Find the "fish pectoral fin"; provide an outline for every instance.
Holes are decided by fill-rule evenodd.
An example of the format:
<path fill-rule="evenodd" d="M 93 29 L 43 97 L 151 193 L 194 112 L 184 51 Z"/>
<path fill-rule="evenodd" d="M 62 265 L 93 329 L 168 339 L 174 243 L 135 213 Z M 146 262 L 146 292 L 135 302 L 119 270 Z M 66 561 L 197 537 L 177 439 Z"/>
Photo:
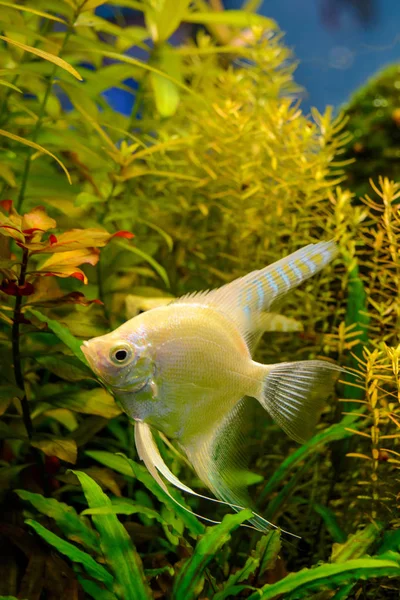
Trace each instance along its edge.
<path fill-rule="evenodd" d="M 184 484 L 173 474 L 165 463 L 159 451 L 149 426 L 143 422 L 135 422 L 135 443 L 139 457 L 144 463 L 147 469 L 163 490 L 165 492 L 170 495 L 166 486 L 159 474 L 160 473 L 174 486 L 188 493 L 197 495 L 192 489 Z"/>
<path fill-rule="evenodd" d="M 308 361 L 288 362 L 266 366 L 267 372 L 259 401 L 281 428 L 293 439 L 301 443 L 305 442 L 312 436 L 322 409 L 328 396 L 332 393 L 336 380 L 343 369 L 338 366 L 327 361 L 315 360 Z"/>

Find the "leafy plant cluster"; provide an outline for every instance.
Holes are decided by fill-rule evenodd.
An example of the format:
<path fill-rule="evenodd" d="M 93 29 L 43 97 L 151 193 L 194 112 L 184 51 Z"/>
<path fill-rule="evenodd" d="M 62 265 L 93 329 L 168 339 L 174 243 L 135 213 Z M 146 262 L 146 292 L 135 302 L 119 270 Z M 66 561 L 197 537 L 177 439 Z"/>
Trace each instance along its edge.
<path fill-rule="evenodd" d="M 219 2 L 175 0 L 113 0 L 107 4 L 134 9 L 144 17 L 131 25 L 117 9 L 115 21 L 108 21 L 96 14 L 102 0 L 40 0 L 21 2 L 0 0 L 0 270 L 1 368 L 0 403 L 0 594 L 33 600 L 43 598 L 95 598 L 99 600 L 153 598 L 330 598 L 397 598 L 400 558 L 398 501 L 399 427 L 399 186 L 385 178 L 373 183 L 373 197 L 356 198 L 341 185 L 350 166 L 343 149 L 351 143 L 344 118 L 332 119 L 332 110 L 305 116 L 297 103 L 293 60 L 274 21 L 253 14 L 256 3 L 246 2 L 241 11 L 223 11 Z M 341 254 L 334 264 L 287 297 L 269 319 L 270 331 L 258 349 L 258 359 L 268 362 L 330 356 L 348 369 L 338 386 L 338 400 L 327 407 L 314 438 L 297 448 L 255 406 L 245 425 L 253 472 L 244 473 L 265 517 L 301 537 L 299 541 L 274 529 L 266 536 L 244 527 L 250 512 L 228 515 L 211 503 L 170 490 L 179 505 L 160 488 L 135 456 L 132 425 L 90 371 L 80 349 L 82 340 L 107 332 L 128 317 L 186 292 L 216 286 L 275 260 L 309 242 L 336 237 Z M 177 449 L 160 435 L 160 450 L 173 471 L 196 490 L 202 487 Z M 104 92 L 114 87 L 134 94 L 132 114 L 127 117 L 112 110 Z M 193 26 L 192 35 L 175 46 L 169 41 L 182 22 Z M 191 511 L 222 522 L 209 528 Z M 141 61 L 127 50 L 133 46 L 147 57 Z M 138 83 L 136 93 L 125 83 L 129 77 Z"/>
<path fill-rule="evenodd" d="M 346 148 L 346 157 L 355 160 L 347 170 L 347 184 L 359 197 L 369 193 L 368 182 L 365 178 L 366 171 L 375 181 L 383 173 L 394 181 L 399 181 L 399 169 L 400 111 L 399 95 L 400 83 L 400 67 L 397 63 L 382 70 L 375 75 L 353 95 L 344 111 L 349 118 L 349 129 L 353 135 Z"/>

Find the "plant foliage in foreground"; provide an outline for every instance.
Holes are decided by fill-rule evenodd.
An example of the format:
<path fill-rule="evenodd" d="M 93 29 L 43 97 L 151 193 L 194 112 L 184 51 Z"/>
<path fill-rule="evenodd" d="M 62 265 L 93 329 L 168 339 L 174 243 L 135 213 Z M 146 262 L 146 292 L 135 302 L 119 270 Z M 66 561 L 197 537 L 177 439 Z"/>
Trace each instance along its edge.
<path fill-rule="evenodd" d="M 135 9 L 145 17 L 132 25 L 119 13 L 114 22 L 103 19 L 94 11 L 103 1 L 47 0 L 17 2 L 0 0 L 0 342 L 1 346 L 0 425 L 0 597 L 47 599 L 230 598 L 397 598 L 400 573 L 400 545 L 398 503 L 400 352 L 399 186 L 384 178 L 372 183 L 374 197 L 355 198 L 340 186 L 348 165 L 340 156 L 349 139 L 343 119 L 331 119 L 331 110 L 306 117 L 299 108 L 293 76 L 294 64 L 274 21 L 252 14 L 250 2 L 240 11 L 221 11 L 218 2 L 118 0 L 118 5 Z M 246 528 L 247 512 L 226 516 L 220 506 L 170 490 L 179 505 L 163 492 L 136 458 L 131 425 L 85 364 L 80 341 L 104 333 L 132 315 L 182 293 L 219 285 L 276 259 L 309 242 L 331 237 L 337 238 L 341 255 L 331 267 L 283 300 L 278 310 L 289 316 L 271 315 L 269 336 L 259 345 L 259 359 L 268 362 L 330 356 L 354 372 L 338 385 L 338 400 L 327 406 L 314 438 L 299 448 L 255 407 L 244 430 L 253 471 L 243 473 L 268 520 L 302 538 L 293 539 L 273 528 L 267 536 Z M 173 471 L 196 490 L 202 487 L 177 449 L 160 438 L 160 450 Z M 133 94 L 125 79 L 133 77 L 138 87 L 129 117 L 114 111 L 108 101 L 110 88 Z M 169 40 L 181 23 L 204 24 L 176 46 Z M 210 527 L 188 510 L 222 522 Z M 126 51 L 133 46 L 145 59 L 138 60 Z"/>

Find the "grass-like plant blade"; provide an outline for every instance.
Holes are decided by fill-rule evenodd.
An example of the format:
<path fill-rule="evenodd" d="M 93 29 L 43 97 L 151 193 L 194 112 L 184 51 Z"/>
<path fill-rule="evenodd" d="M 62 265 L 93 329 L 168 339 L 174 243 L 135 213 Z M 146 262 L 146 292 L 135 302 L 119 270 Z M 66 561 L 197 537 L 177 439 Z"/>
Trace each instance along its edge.
<path fill-rule="evenodd" d="M 117 245 L 126 251 L 131 252 L 139 256 L 149 263 L 160 277 L 163 281 L 167 288 L 169 288 L 170 284 L 167 273 L 163 266 L 158 263 L 154 258 L 139 248 L 125 244 L 124 242 L 116 242 Z"/>
<path fill-rule="evenodd" d="M 363 348 L 368 344 L 369 335 L 368 331 L 370 322 L 370 318 L 367 312 L 367 296 L 364 285 L 359 275 L 359 269 L 356 263 L 349 273 L 348 294 L 345 321 L 346 326 L 357 325 L 357 334 L 358 343 L 352 347 L 351 355 L 348 360 L 348 366 L 355 369 L 359 367 L 357 358 L 362 359 Z M 363 389 L 350 384 L 356 384 L 356 377 L 349 373 L 345 375 L 345 382 L 343 388 L 343 397 L 350 400 L 343 405 L 343 411 L 349 411 L 352 405 L 351 400 L 363 399 L 365 394 Z"/>
<path fill-rule="evenodd" d="M 22 5 L 19 5 L 14 3 L 10 3 L 3 0 L 0 0 L 0 6 L 4 6 L 8 8 L 12 8 L 16 10 L 30 13 L 51 20 L 59 22 L 65 25 L 68 25 L 64 20 L 56 16 L 36 9 Z"/>
<path fill-rule="evenodd" d="M 9 132 L 2 129 L 0 129 L 0 135 L 8 138 L 18 142 L 24 145 L 26 145 L 42 153 L 46 154 L 52 158 L 58 163 L 65 173 L 67 177 L 69 183 L 72 184 L 71 178 L 69 173 L 62 161 L 56 156 L 48 150 L 42 146 L 32 141 Z M 4 39 L 1 35 L 0 39 Z"/>
<path fill-rule="evenodd" d="M 224 600 L 230 596 L 235 596 L 245 589 L 256 589 L 247 585 L 237 585 L 246 580 L 256 571 L 259 578 L 266 570 L 273 568 L 281 546 L 280 530 L 271 530 L 268 534 L 263 536 L 258 542 L 255 549 L 242 568 L 231 574 L 227 581 L 223 585 L 220 591 L 216 593 L 213 600 Z"/>
<path fill-rule="evenodd" d="M 288 475 L 291 470 L 301 462 L 321 449 L 327 444 L 331 442 L 349 437 L 354 434 L 345 429 L 351 425 L 353 429 L 358 426 L 354 423 L 356 417 L 349 415 L 342 419 L 342 421 L 313 436 L 309 441 L 300 447 L 292 454 L 285 459 L 267 482 L 259 496 L 257 503 L 259 505 L 271 494 Z"/>
<path fill-rule="evenodd" d="M 134 503 L 130 503 L 125 499 L 122 501 L 118 501 L 112 502 L 111 506 L 105 506 L 97 508 L 85 509 L 80 515 L 87 516 L 109 514 L 119 515 L 120 514 L 125 515 L 142 514 L 149 518 L 155 519 L 162 524 L 165 524 L 165 521 L 157 511 L 148 507 Z"/>
<path fill-rule="evenodd" d="M 205 534 L 201 537 L 196 546 L 193 554 L 185 563 L 175 580 L 172 597 L 175 600 L 189 600 L 197 598 L 203 586 L 203 576 L 204 570 L 208 564 L 220 549 L 230 538 L 230 534 L 245 521 L 251 518 L 253 514 L 251 510 L 247 509 L 235 515 L 226 515 L 221 523 L 212 527 L 208 527 Z"/>
<path fill-rule="evenodd" d="M 267 585 L 251 595 L 248 600 L 270 600 L 282 594 L 284 598 L 289 592 L 291 600 L 304 599 L 309 598 L 312 591 L 335 590 L 340 586 L 349 584 L 359 580 L 380 577 L 400 577 L 400 554 L 389 552 L 380 556 L 349 560 L 343 563 L 327 563 L 311 569 L 305 569 L 287 576 L 276 583 Z"/>
<path fill-rule="evenodd" d="M 30 308 L 29 311 L 32 315 L 42 322 L 47 324 L 48 328 L 67 346 L 72 350 L 72 351 L 86 366 L 87 364 L 85 357 L 81 349 L 82 341 L 74 337 L 66 327 L 62 325 L 57 321 L 49 318 L 35 309 Z"/>
<path fill-rule="evenodd" d="M 153 478 L 144 467 L 125 457 L 105 451 L 86 451 L 86 455 L 106 466 L 128 477 L 137 479 L 146 486 L 149 491 L 170 509 L 176 513 L 187 528 L 193 535 L 198 535 L 203 533 L 205 528 L 201 522 L 192 514 L 177 504 L 164 492 Z M 171 489 L 171 493 L 179 502 L 185 506 L 185 501 L 179 493 Z"/>
<path fill-rule="evenodd" d="M 98 581 L 104 582 L 108 587 L 112 586 L 114 580 L 112 575 L 102 566 L 98 563 L 88 554 L 79 549 L 71 543 L 64 540 L 50 531 L 34 520 L 29 519 L 25 522 L 34 529 L 38 535 L 44 539 L 49 544 L 62 554 L 69 558 L 72 562 L 81 564 L 89 575 Z"/>
<path fill-rule="evenodd" d="M 80 81 L 82 81 L 81 75 L 77 72 L 75 68 L 59 57 L 50 53 L 35 47 L 29 46 L 18 41 L 4 36 L 0 36 L 0 39 L 25 51 L 34 54 L 39 57 L 50 62 L 72 74 L 74 77 Z"/>
<path fill-rule="evenodd" d="M 56 523 L 60 529 L 69 540 L 80 543 L 88 549 L 98 552 L 98 534 L 89 528 L 83 521 L 76 512 L 74 508 L 53 498 L 46 498 L 40 494 L 31 492 L 24 490 L 15 490 L 16 494 L 23 500 L 30 502 L 39 512 L 55 520 Z"/>
<path fill-rule="evenodd" d="M 319 504 L 312 504 L 313 508 L 322 518 L 325 524 L 327 530 L 330 534 L 334 542 L 341 544 L 345 542 L 346 538 L 346 534 L 341 528 L 336 518 L 335 514 L 329 507 Z"/>
<path fill-rule="evenodd" d="M 86 579 L 82 577 L 78 576 L 78 579 L 83 589 L 87 595 L 95 600 L 117 600 L 117 597 L 111 592 L 107 590 L 102 588 L 97 584 L 93 581 Z"/>
<path fill-rule="evenodd" d="M 122 600 L 150 600 L 151 596 L 144 573 L 141 560 L 125 528 L 114 513 L 103 515 L 92 515 L 93 522 L 100 535 L 100 546 L 104 557 L 115 577 L 114 593 Z M 90 508 L 111 507 L 111 501 L 96 482 L 85 473 L 78 471 L 73 471 L 80 481 L 85 497 Z"/>

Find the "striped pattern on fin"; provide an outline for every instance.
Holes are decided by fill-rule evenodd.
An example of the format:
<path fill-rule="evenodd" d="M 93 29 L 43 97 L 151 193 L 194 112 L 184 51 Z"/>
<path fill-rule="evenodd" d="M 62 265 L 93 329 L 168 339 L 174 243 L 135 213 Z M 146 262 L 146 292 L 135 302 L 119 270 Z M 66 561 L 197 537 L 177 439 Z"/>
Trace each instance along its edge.
<path fill-rule="evenodd" d="M 337 255 L 337 247 L 334 241 L 328 241 L 308 245 L 268 266 L 260 270 L 256 270 L 217 289 L 207 292 L 202 292 L 185 296 L 176 301 L 180 303 L 196 303 L 217 308 L 236 322 L 242 333 L 248 337 L 251 333 L 260 328 L 259 319 L 262 311 L 268 311 L 272 303 L 280 297 L 299 285 L 325 267 Z"/>
<path fill-rule="evenodd" d="M 264 382 L 262 396 L 258 399 L 262 405 L 289 437 L 301 443 L 306 442 L 313 434 L 321 412 L 326 402 L 327 397 L 333 392 L 335 382 L 343 371 L 341 367 L 327 361 L 315 360 L 305 360 L 307 361 L 287 362 L 279 363 L 275 365 L 268 365 L 269 372 Z"/>

